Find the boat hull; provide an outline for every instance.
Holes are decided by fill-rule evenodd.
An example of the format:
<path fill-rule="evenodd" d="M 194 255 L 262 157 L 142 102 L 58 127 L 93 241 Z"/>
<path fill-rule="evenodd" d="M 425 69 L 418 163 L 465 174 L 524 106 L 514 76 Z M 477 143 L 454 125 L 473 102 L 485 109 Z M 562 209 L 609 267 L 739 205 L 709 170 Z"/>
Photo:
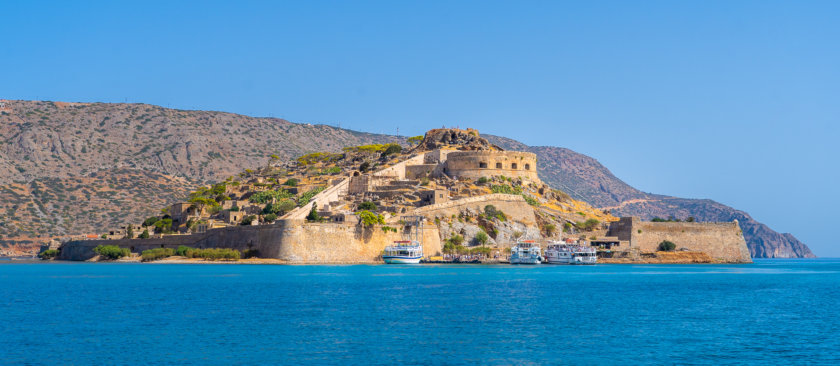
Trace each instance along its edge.
<path fill-rule="evenodd" d="M 511 258 L 510 260 L 510 264 L 530 264 L 532 265 L 541 264 L 541 260 L 538 258 Z"/>
<path fill-rule="evenodd" d="M 383 259 L 385 263 L 390 264 L 419 264 L 422 257 L 414 257 L 392 256 L 384 256 Z"/>

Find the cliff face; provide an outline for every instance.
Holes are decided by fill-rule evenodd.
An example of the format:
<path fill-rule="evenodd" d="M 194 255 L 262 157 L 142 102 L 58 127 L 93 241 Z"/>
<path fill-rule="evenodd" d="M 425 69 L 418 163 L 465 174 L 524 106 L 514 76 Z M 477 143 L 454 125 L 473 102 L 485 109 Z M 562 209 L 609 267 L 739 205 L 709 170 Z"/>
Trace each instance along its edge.
<path fill-rule="evenodd" d="M 73 103 L 28 101 L 8 101 L 9 112 L 0 112 L 0 216 L 0 248 L 11 254 L 30 253 L 52 238 L 66 235 L 102 232 L 158 213 L 159 208 L 185 196 L 190 189 L 240 172 L 265 166 L 273 153 L 282 161 L 315 151 L 339 152 L 345 146 L 404 141 L 399 137 L 356 132 L 328 126 L 296 124 L 277 118 L 257 118 L 221 112 L 176 110 L 141 104 Z M 740 211 L 709 200 L 693 200 L 647 194 L 625 184 L 594 159 L 567 149 L 552 147 L 529 147 L 513 140 L 484 135 L 491 143 L 508 150 L 529 151 L 537 154 L 539 174 L 542 180 L 578 199 L 599 207 L 609 208 L 617 215 L 696 217 L 702 221 L 728 221 L 739 219 L 752 254 L 756 257 L 813 257 L 809 249 L 790 234 L 779 234 Z"/>
<path fill-rule="evenodd" d="M 703 222 L 727 222 L 738 220 L 743 231 L 751 256 L 757 258 L 810 258 L 815 256 L 807 246 L 788 233 L 780 234 L 754 219 L 747 213 L 708 199 L 689 199 L 645 193 L 630 186 L 616 177 L 605 167 L 596 160 L 568 149 L 555 147 L 531 147 L 514 140 L 501 137 L 484 135 L 491 142 L 504 148 L 537 153 L 539 163 L 538 167 L 539 174 L 543 181 L 568 193 L 572 198 L 584 201 L 601 208 L 608 209 L 616 216 L 636 216 L 648 220 L 654 217 L 666 218 L 670 216 L 683 219 L 692 216 Z"/>

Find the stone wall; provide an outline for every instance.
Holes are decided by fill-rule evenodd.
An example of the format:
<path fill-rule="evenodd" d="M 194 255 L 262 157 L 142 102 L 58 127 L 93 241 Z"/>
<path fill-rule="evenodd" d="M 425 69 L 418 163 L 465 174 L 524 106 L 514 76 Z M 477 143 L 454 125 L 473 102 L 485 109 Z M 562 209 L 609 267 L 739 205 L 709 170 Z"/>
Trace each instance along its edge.
<path fill-rule="evenodd" d="M 504 212 L 508 219 L 519 222 L 529 226 L 536 226 L 536 219 L 533 208 L 520 195 L 498 194 L 491 194 L 461 199 L 422 207 L 413 211 L 412 215 L 421 215 L 433 220 L 435 216 L 442 217 L 448 217 L 452 215 L 456 215 L 463 210 L 471 209 L 477 212 L 483 212 L 485 206 L 492 205 Z"/>
<path fill-rule="evenodd" d="M 642 252 L 655 252 L 661 242 L 667 240 L 676 244 L 677 249 L 684 248 L 693 251 L 698 251 L 706 253 L 717 260 L 731 262 L 752 262 L 742 232 L 737 221 L 721 223 L 655 222 L 642 221 L 638 218 L 625 217 L 611 224 L 607 236 L 617 236 L 619 240 L 630 240 L 630 248 L 637 248 Z"/>
<path fill-rule="evenodd" d="M 307 223 L 296 220 L 282 220 L 273 225 L 247 226 L 229 227 L 209 230 L 205 233 L 193 235 L 174 235 L 161 238 L 108 240 L 73 241 L 62 245 L 60 259 L 71 260 L 86 260 L 96 256 L 92 249 L 99 245 L 115 245 L 130 249 L 134 253 L 139 253 L 144 250 L 163 247 L 174 249 L 181 245 L 199 248 L 229 248 L 244 251 L 250 249 L 260 250 L 260 257 L 281 259 L 296 263 L 376 263 L 383 249 L 396 240 L 403 240 L 403 233 L 383 232 L 380 227 L 363 228 L 359 225 L 339 223 Z M 438 229 L 434 224 L 427 224 L 423 231 L 424 255 L 437 255 L 442 249 Z"/>
<path fill-rule="evenodd" d="M 473 179 L 490 176 L 503 176 L 525 178 L 535 182 L 540 182 L 537 173 L 537 159 L 535 154 L 527 152 L 505 151 L 458 151 L 449 153 L 446 157 L 446 174 L 452 177 L 463 177 Z"/>

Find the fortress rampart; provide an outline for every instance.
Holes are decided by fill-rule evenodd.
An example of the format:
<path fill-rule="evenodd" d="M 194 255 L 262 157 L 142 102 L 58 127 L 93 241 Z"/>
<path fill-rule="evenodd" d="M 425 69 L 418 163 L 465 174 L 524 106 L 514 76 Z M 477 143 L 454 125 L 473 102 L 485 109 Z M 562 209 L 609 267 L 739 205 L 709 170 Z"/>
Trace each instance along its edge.
<path fill-rule="evenodd" d="M 730 262 L 752 262 L 743 234 L 737 221 L 720 223 L 658 222 L 641 221 L 638 217 L 624 217 L 618 221 L 610 224 L 607 236 L 618 237 L 619 240 L 630 242 L 630 248 L 637 248 L 642 252 L 655 252 L 661 242 L 667 240 L 675 243 L 677 249 L 685 248 L 689 250 L 703 252 L 715 259 Z"/>
<path fill-rule="evenodd" d="M 535 154 L 527 152 L 507 151 L 491 151 L 456 151 L 447 153 L 444 172 L 448 175 L 454 177 L 464 177 L 474 179 L 490 176 L 501 176 L 525 178 L 535 182 L 540 182 L 537 173 L 537 158 Z"/>
<path fill-rule="evenodd" d="M 134 254 L 152 248 L 176 248 L 181 245 L 199 248 L 228 248 L 240 250 L 257 249 L 263 258 L 276 258 L 295 263 L 376 263 L 379 256 L 386 246 L 397 240 L 403 240 L 403 233 L 384 232 L 379 226 L 367 228 L 358 225 L 339 223 L 308 223 L 298 220 L 281 220 L 272 225 L 242 226 L 213 229 L 201 234 L 164 236 L 163 238 L 71 241 L 61 247 L 60 259 L 69 260 L 86 260 L 94 257 L 93 248 L 99 245 L 114 245 L 130 249 Z M 425 255 L 433 255 L 442 251 L 439 231 L 434 224 L 426 224 L 422 232 Z"/>

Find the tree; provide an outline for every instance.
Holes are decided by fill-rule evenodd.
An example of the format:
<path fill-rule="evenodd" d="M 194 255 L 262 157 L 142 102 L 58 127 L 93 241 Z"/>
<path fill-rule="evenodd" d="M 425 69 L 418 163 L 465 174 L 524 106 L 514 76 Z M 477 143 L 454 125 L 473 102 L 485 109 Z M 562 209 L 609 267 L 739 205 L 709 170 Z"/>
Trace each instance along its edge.
<path fill-rule="evenodd" d="M 454 245 L 459 246 L 464 242 L 464 237 L 456 234 L 451 237 L 450 240 Z"/>
<path fill-rule="evenodd" d="M 277 219 L 277 215 L 273 213 L 271 213 L 264 216 L 264 221 L 267 222 L 273 222 Z"/>
<path fill-rule="evenodd" d="M 143 228 L 144 227 L 148 227 L 154 225 L 154 223 L 155 223 L 161 219 L 161 218 L 157 216 L 153 216 L 148 218 L 142 223 Z"/>
<path fill-rule="evenodd" d="M 196 210 L 198 214 L 201 214 L 207 206 L 213 207 L 218 206 L 218 204 L 215 199 L 203 197 L 195 197 L 189 200 L 189 202 L 192 203 L 191 207 Z"/>
<path fill-rule="evenodd" d="M 360 203 L 357 208 L 357 210 L 362 211 L 360 210 L 376 211 L 377 207 L 375 203 L 369 201 L 365 201 L 365 202 Z"/>
<path fill-rule="evenodd" d="M 488 240 L 489 238 L 488 234 L 484 231 L 480 231 L 475 235 L 475 239 L 480 245 L 484 246 Z"/>
<path fill-rule="evenodd" d="M 137 237 L 141 239 L 146 239 L 150 237 L 150 235 L 148 229 L 144 229 L 142 233 Z"/>
<path fill-rule="evenodd" d="M 385 225 L 384 218 L 381 214 L 377 214 L 366 210 L 356 212 L 360 219 L 360 222 L 366 227 L 370 227 L 377 224 Z"/>
<path fill-rule="evenodd" d="M 672 242 L 667 240 L 660 242 L 658 249 L 660 251 L 673 251 L 676 249 L 676 245 Z"/>
<path fill-rule="evenodd" d="M 365 161 L 359 167 L 359 171 L 361 172 L 365 172 L 371 168 L 369 167 L 371 167 L 369 162 Z"/>
<path fill-rule="evenodd" d="M 291 187 L 294 187 L 298 185 L 299 181 L 298 179 L 294 178 L 290 178 L 284 182 L 283 185 Z"/>
<path fill-rule="evenodd" d="M 691 216 L 689 216 L 686 221 L 687 222 L 694 222 L 696 221 L 695 217 Z"/>
<path fill-rule="evenodd" d="M 313 203 L 312 207 L 309 213 L 306 218 L 307 221 L 320 221 L 321 218 L 318 213 L 317 208 L 317 202 Z"/>
<path fill-rule="evenodd" d="M 418 144 L 423 140 L 424 136 L 420 135 L 418 136 L 409 137 L 407 140 L 408 144 L 412 146 L 416 144 Z"/>
<path fill-rule="evenodd" d="M 134 237 L 133 225 L 129 224 L 130 225 L 127 225 L 126 235 L 125 238 L 129 239 L 133 239 Z"/>
<path fill-rule="evenodd" d="M 385 150 L 381 155 L 381 157 L 385 157 L 393 154 L 397 154 L 402 152 L 402 146 L 401 146 L 397 144 L 389 144 L 387 148 Z"/>

